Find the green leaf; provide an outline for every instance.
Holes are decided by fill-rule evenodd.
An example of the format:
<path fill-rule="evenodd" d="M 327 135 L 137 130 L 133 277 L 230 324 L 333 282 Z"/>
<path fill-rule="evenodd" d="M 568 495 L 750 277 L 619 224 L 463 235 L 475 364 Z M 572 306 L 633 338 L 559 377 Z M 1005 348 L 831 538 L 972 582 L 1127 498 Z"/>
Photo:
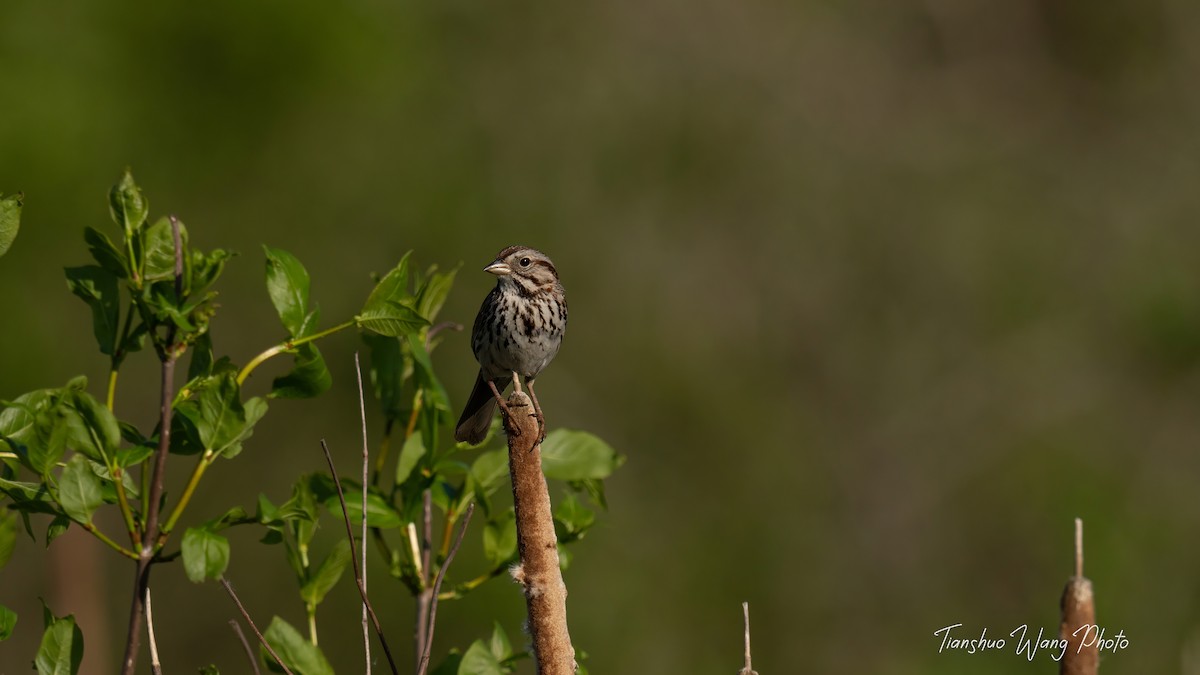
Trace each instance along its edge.
<path fill-rule="evenodd" d="M 310 342 L 300 345 L 296 350 L 294 367 L 291 371 L 273 381 L 270 397 L 294 399 L 314 397 L 328 390 L 332 384 L 332 377 L 320 352 L 315 344 Z"/>
<path fill-rule="evenodd" d="M 497 490 L 505 484 L 509 478 L 508 455 L 506 449 L 499 449 L 485 452 L 479 455 L 471 467 L 471 475 L 476 484 L 477 491 L 486 497 L 490 497 Z"/>
<path fill-rule="evenodd" d="M 17 614 L 6 607 L 0 605 L 0 641 L 7 640 L 12 634 L 18 619 Z"/>
<path fill-rule="evenodd" d="M 103 502 L 100 480 L 93 471 L 86 457 L 81 454 L 75 454 L 67 464 L 59 478 L 58 497 L 64 511 L 72 519 L 82 523 L 91 523 L 92 514 Z"/>
<path fill-rule="evenodd" d="M 293 485 L 291 497 L 279 507 L 279 513 L 285 516 L 289 514 L 297 515 L 287 519 L 291 526 L 297 543 L 301 546 L 309 546 L 316 531 L 319 514 L 318 505 L 311 486 L 314 474 L 303 474 Z"/>
<path fill-rule="evenodd" d="M 517 549 L 517 535 L 515 515 L 511 508 L 486 524 L 483 533 L 483 546 L 485 555 L 490 563 L 494 566 L 509 561 L 515 557 Z"/>
<path fill-rule="evenodd" d="M 188 528 L 185 532 L 181 547 L 184 568 L 188 578 L 196 584 L 208 579 L 216 579 L 223 574 L 229 563 L 230 551 L 228 540 L 223 536 L 205 528 Z"/>
<path fill-rule="evenodd" d="M 499 622 L 495 621 L 492 635 L 489 644 L 489 650 L 496 659 L 500 661 L 505 661 L 513 656 L 511 645 L 504 630 Z"/>
<path fill-rule="evenodd" d="M 435 319 L 444 304 L 455 278 L 458 268 L 442 273 L 437 272 L 435 267 L 431 267 L 427 273 L 427 279 L 421 286 L 416 295 L 414 306 L 419 314 L 431 322 Z"/>
<path fill-rule="evenodd" d="M 253 434 L 254 427 L 261 418 L 266 414 L 268 407 L 266 399 L 261 397 L 253 397 L 244 403 L 245 422 L 243 428 L 233 440 L 217 450 L 226 458 L 230 459 L 238 455 L 243 450 L 243 445 Z"/>
<path fill-rule="evenodd" d="M 0 404 L 7 406 L 0 414 L 0 435 L 25 444 L 35 440 L 35 433 L 34 426 L 36 413 L 52 403 L 59 390 L 42 389 L 23 394 L 13 401 Z"/>
<path fill-rule="evenodd" d="M 175 247 L 173 229 L 169 218 L 161 217 L 144 232 L 144 255 L 143 259 L 144 279 L 148 281 L 174 280 L 175 274 Z M 179 226 L 180 232 L 181 257 L 186 261 L 188 238 L 186 227 L 181 222 Z"/>
<path fill-rule="evenodd" d="M 110 211 L 113 221 L 124 230 L 126 239 L 133 239 L 134 232 L 144 223 L 147 217 L 149 208 L 148 202 L 143 195 L 141 190 L 134 181 L 131 173 L 127 168 L 120 182 L 111 189 L 109 197 Z"/>
<path fill-rule="evenodd" d="M 73 675 L 78 672 L 82 657 L 84 646 L 83 636 L 72 615 L 61 618 L 50 617 L 43 635 L 41 643 L 35 659 L 35 667 L 40 675 Z"/>
<path fill-rule="evenodd" d="M 111 356 L 115 350 L 119 327 L 120 300 L 117 277 L 111 272 L 99 266 L 89 265 L 79 267 L 65 268 L 68 287 L 72 293 L 84 300 L 92 310 L 93 320 L 93 332 L 102 353 Z"/>
<path fill-rule="evenodd" d="M 505 671 L 500 662 L 490 650 L 488 645 L 481 640 L 475 640 L 464 654 L 457 670 L 458 675 L 504 675 Z"/>
<path fill-rule="evenodd" d="M 425 447 L 420 434 L 413 433 L 405 440 L 398 459 L 396 468 L 395 483 L 399 485 L 406 481 L 426 451 Z"/>
<path fill-rule="evenodd" d="M 61 513 L 51 496 L 45 484 L 14 481 L 0 478 L 0 492 L 6 495 L 12 502 L 9 507 L 24 514 L 31 513 L 42 513 L 56 515 Z"/>
<path fill-rule="evenodd" d="M 372 489 L 368 492 L 367 507 L 367 522 L 369 526 L 387 529 L 398 527 L 404 524 L 404 520 L 400 515 L 384 498 L 378 491 Z M 314 495 L 331 513 L 340 514 L 341 508 L 336 487 L 328 475 L 314 475 L 310 483 Z M 344 478 L 341 482 L 344 491 L 348 514 L 352 523 L 361 523 L 362 515 L 361 484 Z"/>
<path fill-rule="evenodd" d="M 409 350 L 412 357 L 414 370 L 414 378 L 416 385 L 424 391 L 424 408 L 433 409 L 448 415 L 452 412 L 449 402 L 449 398 L 443 386 L 436 376 L 430 355 L 425 347 L 423 339 L 414 333 L 410 333 L 407 338 Z"/>
<path fill-rule="evenodd" d="M 227 261 L 238 254 L 220 249 L 215 249 L 207 254 L 195 250 L 191 250 L 190 277 L 190 284 L 186 289 L 192 293 L 196 293 L 208 287 L 220 276 Z"/>
<path fill-rule="evenodd" d="M 128 264 L 125 255 L 112 242 L 108 236 L 95 228 L 89 226 L 84 229 L 84 240 L 97 264 L 120 279 L 129 277 Z"/>
<path fill-rule="evenodd" d="M 243 405 L 240 399 L 240 387 L 233 372 L 222 372 L 217 375 L 194 382 L 195 398 L 176 405 L 176 411 L 190 422 L 195 429 L 198 440 L 204 449 L 211 450 L 229 458 L 239 453 L 243 442 L 250 437 L 255 423 L 265 414 L 267 407 L 266 400 L 257 397 L 250 399 Z"/>
<path fill-rule="evenodd" d="M 374 388 L 374 394 L 380 402 L 383 413 L 391 420 L 399 417 L 406 402 L 402 397 L 404 382 L 408 376 L 410 368 L 407 364 L 398 339 L 370 332 L 362 332 L 361 337 L 370 350 L 369 367 L 369 376 Z"/>
<path fill-rule="evenodd" d="M 246 522 L 250 517 L 243 507 L 238 506 L 230 509 L 221 516 L 205 523 L 204 528 L 212 532 L 218 532 L 241 522 Z"/>
<path fill-rule="evenodd" d="M 212 372 L 214 358 L 213 347 L 210 333 L 206 332 L 199 335 L 193 344 L 187 375 L 188 381 L 209 376 Z"/>
<path fill-rule="evenodd" d="M 422 317 L 411 307 L 392 301 L 387 301 L 380 307 L 366 309 L 355 318 L 358 326 L 381 335 L 396 337 L 413 333 L 430 323 Z"/>
<path fill-rule="evenodd" d="M 0 200 L 0 257 L 8 251 L 18 234 L 23 195 L 19 193 Z"/>
<path fill-rule="evenodd" d="M 310 284 L 310 278 L 305 268 L 295 256 L 281 249 L 264 246 L 266 257 L 266 286 L 272 302 L 285 327 L 292 337 L 299 337 L 307 315 Z"/>
<path fill-rule="evenodd" d="M 114 460 L 117 466 L 124 468 L 137 465 L 141 463 L 154 454 L 156 447 L 150 444 L 141 444 L 117 450 L 114 456 Z"/>
<path fill-rule="evenodd" d="M 210 664 L 200 668 L 198 671 L 199 675 L 220 675 L 220 672 L 216 665 Z"/>
<path fill-rule="evenodd" d="M 351 549 L 348 540 L 339 540 L 329 555 L 312 576 L 304 584 L 300 590 L 301 598 L 307 603 L 315 606 L 320 603 L 341 577 L 351 562 Z"/>
<path fill-rule="evenodd" d="M 408 264 L 411 250 L 404 255 L 395 268 L 386 274 L 375 286 L 363 307 L 363 313 L 373 310 L 379 310 L 385 308 L 389 302 L 399 302 L 410 301 L 412 297 L 408 290 L 409 279 Z"/>
<path fill-rule="evenodd" d="M 16 535 L 17 531 L 17 518 L 15 514 L 10 512 L 6 509 L 0 507 L 0 569 L 3 569 L 10 559 L 15 546 Z"/>
<path fill-rule="evenodd" d="M 114 454 L 121 442 L 121 429 L 113 413 L 86 392 L 77 391 L 72 393 L 70 401 L 73 408 L 82 423 L 82 427 L 86 434 L 84 438 L 78 439 L 81 443 L 75 446 L 77 450 L 83 452 L 93 459 L 99 461 Z"/>
<path fill-rule="evenodd" d="M 594 435 L 583 431 L 557 429 L 546 436 L 541 449 L 544 474 L 549 478 L 569 481 L 602 478 L 606 478 L 624 462 L 624 457 L 618 454 L 606 443 Z"/>
<path fill-rule="evenodd" d="M 288 668 L 298 675 L 333 675 L 333 669 L 319 648 L 313 645 L 288 623 L 276 615 L 264 633 L 264 638 Z M 269 668 L 276 672 L 280 672 L 272 659 L 265 649 L 261 649 L 262 655 Z"/>
<path fill-rule="evenodd" d="M 65 533 L 69 528 L 71 520 L 64 515 L 57 515 L 51 522 L 47 528 L 45 544 L 48 548 L 53 540 Z"/>
<path fill-rule="evenodd" d="M 564 541 L 578 538 L 595 523 L 595 513 L 581 504 L 573 494 L 567 493 L 564 498 L 554 508 L 554 521 L 564 529 L 559 538 Z"/>

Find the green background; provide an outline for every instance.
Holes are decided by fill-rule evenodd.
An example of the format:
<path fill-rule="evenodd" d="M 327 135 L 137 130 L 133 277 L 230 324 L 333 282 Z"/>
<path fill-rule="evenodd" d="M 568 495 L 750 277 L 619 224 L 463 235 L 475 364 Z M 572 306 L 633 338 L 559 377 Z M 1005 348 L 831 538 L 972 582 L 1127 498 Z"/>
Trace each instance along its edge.
<path fill-rule="evenodd" d="M 291 250 L 307 265 L 327 324 L 353 315 L 370 289 L 369 273 L 387 271 L 409 248 L 423 264 L 464 265 L 442 317 L 469 324 L 492 279 L 480 270 L 502 246 L 522 242 L 548 251 L 560 270 L 573 310 L 565 346 L 538 388 L 551 425 L 593 430 L 629 458 L 609 484 L 611 511 L 578 548 L 567 578 L 572 635 L 593 673 L 732 673 L 742 664 L 740 601 L 751 602 L 756 669 L 767 673 L 1052 673 L 1057 664 L 1012 653 L 938 654 L 933 630 L 956 623 L 998 638 L 1021 624 L 1056 628 L 1059 594 L 1072 567 L 1071 518 L 1082 516 L 1100 623 L 1130 637 L 1128 650 L 1104 658 L 1105 673 L 1173 672 L 1200 660 L 1200 498 L 1200 227 L 1200 6 L 1180 0 L 1074 0 L 835 2 L 383 2 L 9 2 L 0 12 L 0 192 L 26 192 L 21 234 L 0 265 L 0 398 L 87 374 L 100 395 L 107 363 L 93 348 L 88 310 L 65 290 L 61 267 L 86 262 L 83 226 L 109 227 L 105 192 L 130 165 L 155 214 L 178 213 L 198 247 L 240 250 L 222 281 L 215 347 L 240 362 L 284 337 L 263 287 L 262 242 Z M 0 601 L 22 615 L 13 639 L 0 645 L 0 673 L 25 672 L 40 636 L 38 596 L 79 617 L 87 642 L 85 673 L 116 671 L 133 569 L 83 535 L 42 546 L 23 537 L 0 579 Z M 275 403 L 241 458 L 214 466 L 187 518 L 197 523 L 264 493 L 282 502 L 295 475 L 323 469 L 317 439 L 327 438 L 349 472 L 358 441 L 352 355 L 360 343 L 348 332 L 322 342 L 335 389 L 317 400 Z M 247 667 L 226 621 L 234 610 L 216 584 L 191 585 L 178 565 L 158 567 L 153 582 L 160 649 L 168 672 L 185 673 L 212 661 L 229 673 Z M 262 625 L 275 613 L 300 626 L 305 619 L 282 553 L 235 529 L 230 577 Z M 495 580 L 465 601 L 441 606 L 435 653 L 487 636 L 497 616 L 517 643 L 525 609 L 515 586 Z M 321 609 L 322 644 L 341 673 L 362 668 L 355 593 L 344 579 Z M 409 662 L 412 603 L 373 558 L 371 590 L 394 649 Z M 146 426 L 154 418 L 156 368 L 142 353 L 123 372 L 116 412 Z M 449 337 L 433 357 L 456 405 L 465 399 L 474 371 L 466 335 Z M 483 566 L 476 534 L 451 572 L 470 577 Z M 285 364 L 270 364 L 252 377 L 249 393 L 263 393 Z M 325 521 L 324 546 L 337 539 L 336 522 Z M 171 462 L 173 486 L 191 462 Z"/>

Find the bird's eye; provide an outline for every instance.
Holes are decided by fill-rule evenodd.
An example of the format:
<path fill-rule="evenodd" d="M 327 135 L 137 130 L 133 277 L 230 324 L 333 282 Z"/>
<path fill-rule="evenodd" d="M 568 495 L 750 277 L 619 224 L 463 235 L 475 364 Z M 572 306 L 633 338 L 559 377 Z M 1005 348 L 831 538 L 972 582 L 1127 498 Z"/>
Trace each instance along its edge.
<path fill-rule="evenodd" d="M 528 267 L 530 264 L 530 259 L 526 257 L 527 258 L 521 258 L 519 262 L 522 267 Z"/>

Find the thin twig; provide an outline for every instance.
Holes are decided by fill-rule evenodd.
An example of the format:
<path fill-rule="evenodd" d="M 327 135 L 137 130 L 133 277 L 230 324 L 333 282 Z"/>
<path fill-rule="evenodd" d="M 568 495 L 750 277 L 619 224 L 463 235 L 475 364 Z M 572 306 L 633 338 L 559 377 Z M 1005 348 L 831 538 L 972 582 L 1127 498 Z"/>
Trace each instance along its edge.
<path fill-rule="evenodd" d="M 232 618 L 229 623 L 243 647 L 255 675 L 262 675 L 258 663 L 258 662 L 248 641 L 238 622 Z"/>
<path fill-rule="evenodd" d="M 365 543 L 367 539 L 367 503 L 369 455 L 363 384 L 359 355 L 356 350 L 354 357 L 359 398 L 362 436 L 362 469 L 361 520 L 362 536 L 361 540 L 364 544 L 364 554 L 361 558 L 361 573 L 358 580 L 363 595 L 362 616 L 362 627 L 364 648 L 365 670 L 365 675 L 371 675 L 370 640 L 368 622 L 367 583 L 367 568 L 365 550 Z M 335 474 L 334 481 L 338 480 Z"/>
<path fill-rule="evenodd" d="M 438 601 L 437 597 L 446 572 L 453 560 L 463 540 L 476 504 L 472 501 L 468 507 L 463 518 L 462 526 L 444 562 L 439 570 L 432 590 L 426 641 L 417 675 L 425 675 L 428 669 L 436 620 Z"/>
<path fill-rule="evenodd" d="M 464 325 L 451 321 L 446 321 L 434 325 L 427 330 L 424 344 L 428 350 L 433 340 L 436 335 L 444 330 L 448 329 L 456 331 L 463 331 Z"/>
<path fill-rule="evenodd" d="M 344 518 L 343 518 L 351 548 L 352 562 L 352 568 L 360 595 L 365 605 L 377 635 L 380 640 L 386 657 L 394 675 L 398 675 L 398 671 L 376 614 L 369 600 L 361 579 L 358 563 L 358 555 L 353 534 L 353 529 L 349 517 L 343 489 L 337 475 L 331 454 L 326 442 L 323 438 L 320 443 L 328 464 L 338 495 Z"/>
<path fill-rule="evenodd" d="M 419 670 L 423 654 L 429 625 L 428 621 L 430 604 L 432 600 L 432 592 L 429 586 L 431 572 L 432 532 L 432 507 L 430 490 L 423 490 L 423 504 L 422 509 L 423 525 L 422 536 L 418 556 L 415 561 L 418 567 L 419 583 L 421 590 L 418 595 L 415 628 L 414 634 L 416 666 Z"/>
<path fill-rule="evenodd" d="M 253 631 L 261 643 L 268 652 L 282 668 L 287 675 L 294 675 L 266 640 L 255 624 L 233 589 L 229 581 L 222 575 L 218 580 L 234 602 L 238 609 Z"/>
<path fill-rule="evenodd" d="M 1075 518 L 1075 577 L 1083 577 L 1083 523 L 1081 518 Z"/>
<path fill-rule="evenodd" d="M 751 659 L 750 632 L 748 602 L 742 602 L 744 621 L 744 653 L 745 665 L 738 675 L 758 675 L 752 668 Z"/>
<path fill-rule="evenodd" d="M 161 665 L 157 648 L 153 619 L 151 597 L 150 589 L 147 587 L 145 595 L 145 609 L 149 647 L 152 672 L 156 675 L 162 675 Z"/>

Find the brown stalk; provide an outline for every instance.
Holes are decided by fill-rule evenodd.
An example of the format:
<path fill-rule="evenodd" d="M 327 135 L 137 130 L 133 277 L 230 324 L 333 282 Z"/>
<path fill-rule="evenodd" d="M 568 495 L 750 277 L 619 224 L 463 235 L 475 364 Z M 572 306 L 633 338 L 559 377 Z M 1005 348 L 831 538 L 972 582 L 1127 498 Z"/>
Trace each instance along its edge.
<path fill-rule="evenodd" d="M 742 602 L 744 621 L 744 660 L 745 664 L 743 669 L 739 671 L 739 675 L 759 675 L 752 668 L 751 658 L 750 633 L 748 602 Z"/>
<path fill-rule="evenodd" d="M 122 671 L 123 675 L 134 675 L 138 654 L 142 619 L 155 541 L 159 533 L 159 515 L 164 488 L 165 466 L 169 448 L 172 412 L 174 372 L 179 350 L 175 344 L 176 327 L 173 323 L 168 325 L 163 347 L 158 351 L 161 360 L 160 439 L 155 454 L 155 460 L 146 516 L 142 533 L 142 545 L 138 555 Z M 183 265 L 180 226 L 176 217 L 170 216 L 173 237 L 175 260 L 175 290 L 177 299 L 183 295 Z"/>
<path fill-rule="evenodd" d="M 261 675 L 257 659 L 239 624 L 236 620 L 230 619 L 229 624 L 243 647 L 249 662 L 255 675 Z"/>
<path fill-rule="evenodd" d="M 1069 578 L 1063 593 L 1061 602 L 1062 616 L 1060 627 L 1060 638 L 1068 644 L 1060 664 L 1060 675 L 1097 675 L 1099 655 L 1096 637 L 1096 623 L 1093 588 L 1090 580 L 1083 576 L 1083 560 L 1082 519 L 1075 518 L 1075 574 Z"/>
<path fill-rule="evenodd" d="M 430 490 L 426 489 L 423 493 L 423 503 L 422 508 L 423 526 L 420 553 L 420 586 L 422 590 L 417 596 L 416 623 L 414 634 L 416 668 L 419 672 L 422 663 L 429 625 L 429 611 L 433 595 L 430 585 L 430 571 L 432 544 L 432 507 Z"/>
<path fill-rule="evenodd" d="M 240 612 L 249 625 L 262 645 L 280 666 L 287 675 L 294 675 L 290 669 L 286 666 L 261 633 L 244 607 L 230 583 L 223 575 L 218 579 L 221 584 L 234 602 Z M 257 672 L 257 663 L 254 668 Z"/>
<path fill-rule="evenodd" d="M 509 450 L 509 464 L 515 507 L 520 564 L 512 570 L 512 576 L 523 588 L 527 604 L 528 626 L 538 673 L 542 675 L 574 675 L 576 668 L 575 653 L 570 640 L 566 614 L 567 590 L 561 574 L 557 543 L 547 484 L 542 470 L 539 438 L 541 429 L 528 395 L 520 391 L 519 384 L 505 402 L 500 400 Z"/>
<path fill-rule="evenodd" d="M 471 502 L 464 515 L 461 529 L 438 572 L 432 590 L 429 610 L 428 627 L 426 633 L 426 640 L 416 675 L 425 675 L 428 669 L 431 653 L 433 636 L 436 623 L 436 618 L 438 603 L 438 595 L 446 572 L 458 551 L 466 532 L 475 508 L 475 503 Z"/>
<path fill-rule="evenodd" d="M 364 650 L 365 675 L 371 675 L 370 636 L 368 625 L 367 565 L 365 551 L 367 536 L 367 512 L 369 456 L 364 394 L 359 355 L 356 351 L 354 356 L 360 407 L 362 446 L 361 519 L 361 532 L 364 549 L 361 561 L 361 573 L 356 576 L 363 601 L 361 618 Z M 336 483 L 338 479 L 336 474 L 332 477 Z M 351 535 L 350 544 L 353 549 L 353 539 Z M 380 639 L 383 640 L 383 635 L 380 629 Z M 348 514 L 343 510 L 344 516 L 348 518 Z"/>
<path fill-rule="evenodd" d="M 162 670 L 158 652 L 154 628 L 152 608 L 152 600 L 149 587 L 147 588 L 145 599 L 145 611 L 152 673 L 155 675 L 162 675 Z"/>
<path fill-rule="evenodd" d="M 332 457 L 325 440 L 321 439 L 320 443 L 329 467 L 338 495 L 344 518 L 347 534 L 351 549 L 352 561 L 351 563 L 359 592 L 375 630 L 379 638 L 393 674 L 398 675 L 398 671 L 376 614 L 368 598 L 360 573 L 358 554 L 355 545 L 355 541 L 343 490 L 334 465 Z"/>

